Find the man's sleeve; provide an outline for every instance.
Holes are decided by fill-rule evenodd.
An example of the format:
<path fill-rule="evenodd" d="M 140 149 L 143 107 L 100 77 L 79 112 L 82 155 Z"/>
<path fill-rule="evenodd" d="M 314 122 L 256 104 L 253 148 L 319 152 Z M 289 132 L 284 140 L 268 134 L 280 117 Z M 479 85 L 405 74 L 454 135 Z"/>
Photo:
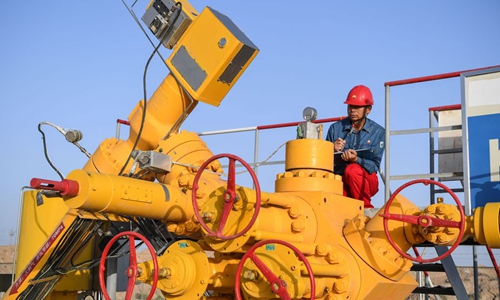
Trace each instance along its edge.
<path fill-rule="evenodd" d="M 325 140 L 327 141 L 334 142 L 335 138 L 334 133 L 334 124 L 336 123 L 332 124 L 331 124 L 328 130 Z"/>
<path fill-rule="evenodd" d="M 372 140 L 374 141 L 373 154 L 373 159 L 369 159 L 358 157 L 358 163 L 366 169 L 370 173 L 379 172 L 381 162 L 385 147 L 385 129 L 381 128 L 376 131 Z"/>

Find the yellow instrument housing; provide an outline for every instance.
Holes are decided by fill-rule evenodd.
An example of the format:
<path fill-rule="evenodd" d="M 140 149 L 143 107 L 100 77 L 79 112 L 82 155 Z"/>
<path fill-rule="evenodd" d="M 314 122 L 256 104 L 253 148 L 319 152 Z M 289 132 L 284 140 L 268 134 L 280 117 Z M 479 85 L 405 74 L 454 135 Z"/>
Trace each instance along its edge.
<path fill-rule="evenodd" d="M 166 62 L 172 73 L 179 82 L 194 99 L 215 106 L 219 106 L 222 100 L 233 86 L 257 54 L 259 50 L 229 18 L 215 10 L 206 7 L 190 26 L 175 47 L 173 52 Z"/>

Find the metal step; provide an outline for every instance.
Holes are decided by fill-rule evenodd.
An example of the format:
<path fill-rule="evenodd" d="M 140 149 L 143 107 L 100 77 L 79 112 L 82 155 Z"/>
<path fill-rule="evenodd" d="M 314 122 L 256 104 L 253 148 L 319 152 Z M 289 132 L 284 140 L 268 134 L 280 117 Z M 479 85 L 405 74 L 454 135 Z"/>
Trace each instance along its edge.
<path fill-rule="evenodd" d="M 469 300 L 465 287 L 451 255 L 441 259 L 441 263 L 423 264 L 414 264 L 411 269 L 413 271 L 442 272 L 446 272 L 451 286 L 449 287 L 440 286 L 434 287 L 418 287 L 412 292 L 415 294 L 423 294 L 446 295 L 455 295 L 458 300 Z M 443 255 L 448 249 L 449 247 L 433 245 L 436 252 L 439 256 Z"/>

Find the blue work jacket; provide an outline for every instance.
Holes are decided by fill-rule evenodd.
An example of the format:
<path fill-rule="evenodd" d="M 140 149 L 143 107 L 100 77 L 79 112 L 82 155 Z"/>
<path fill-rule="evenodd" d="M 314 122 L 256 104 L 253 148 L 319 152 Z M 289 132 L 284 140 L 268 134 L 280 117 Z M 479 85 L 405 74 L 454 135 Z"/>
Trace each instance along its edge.
<path fill-rule="evenodd" d="M 342 152 L 348 149 L 353 149 L 357 151 L 358 159 L 358 164 L 364 167 L 369 173 L 373 173 L 379 170 L 385 147 L 385 129 L 375 122 L 367 118 L 365 124 L 361 130 L 357 132 L 353 129 L 350 119 L 348 118 L 334 123 L 330 126 L 326 136 L 326 140 L 332 142 L 339 138 L 346 140 L 345 148 L 340 152 L 334 154 L 334 173 L 342 175 L 347 164 L 340 156 Z"/>

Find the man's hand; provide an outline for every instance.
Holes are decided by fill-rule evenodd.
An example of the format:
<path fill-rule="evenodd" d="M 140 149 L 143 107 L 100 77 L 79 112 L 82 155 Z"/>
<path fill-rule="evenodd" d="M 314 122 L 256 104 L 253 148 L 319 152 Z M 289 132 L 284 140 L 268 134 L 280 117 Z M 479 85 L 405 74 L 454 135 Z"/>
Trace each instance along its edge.
<path fill-rule="evenodd" d="M 356 151 L 352 149 L 348 149 L 343 153 L 341 154 L 341 158 L 345 161 L 353 163 L 356 163 L 358 159 L 358 156 Z"/>
<path fill-rule="evenodd" d="M 346 142 L 344 142 L 346 141 L 340 138 L 339 137 L 336 141 L 335 139 L 334 146 L 334 150 L 335 152 L 339 152 L 343 150 Z"/>

